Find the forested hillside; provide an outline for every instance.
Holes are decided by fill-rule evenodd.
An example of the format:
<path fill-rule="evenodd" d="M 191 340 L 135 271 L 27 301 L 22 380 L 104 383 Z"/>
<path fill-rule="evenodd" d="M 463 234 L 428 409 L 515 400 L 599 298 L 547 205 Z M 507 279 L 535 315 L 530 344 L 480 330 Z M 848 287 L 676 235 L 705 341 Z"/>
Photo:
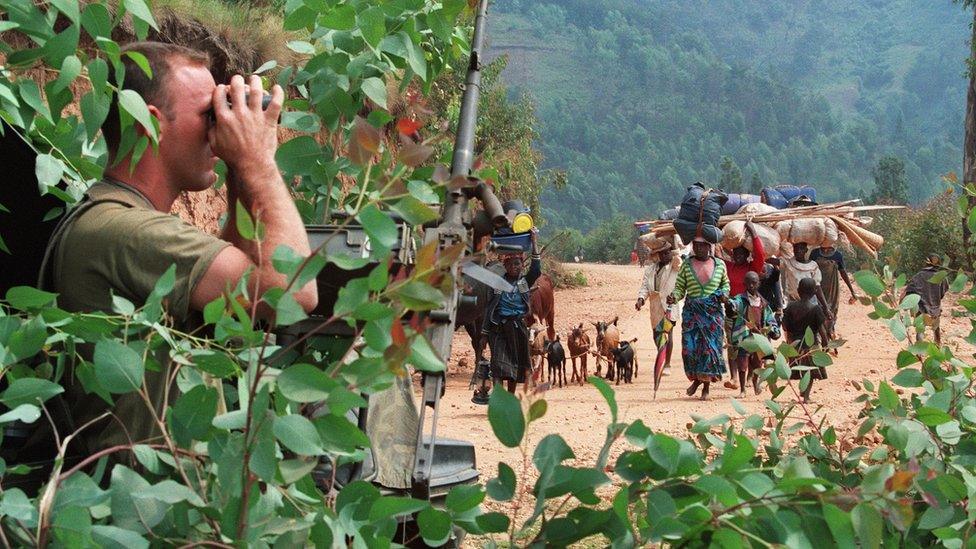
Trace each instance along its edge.
<path fill-rule="evenodd" d="M 733 191 L 745 191 L 772 183 L 809 183 L 817 186 L 826 200 L 860 196 L 873 190 L 872 169 L 881 157 L 891 154 L 904 160 L 911 200 L 921 200 L 941 189 L 940 174 L 959 170 L 966 83 L 964 76 L 970 18 L 965 10 L 949 1 L 848 2 L 843 0 L 802 1 L 778 4 L 751 0 L 680 1 L 672 0 L 497 0 L 491 20 L 492 55 L 508 54 L 510 60 L 504 76 L 512 90 L 526 92 L 536 103 L 545 167 L 567 170 L 569 186 L 545 191 L 543 212 L 550 224 L 587 230 L 619 211 L 631 216 L 651 216 L 678 199 L 685 184 L 701 179 L 717 186 L 723 179 Z"/>

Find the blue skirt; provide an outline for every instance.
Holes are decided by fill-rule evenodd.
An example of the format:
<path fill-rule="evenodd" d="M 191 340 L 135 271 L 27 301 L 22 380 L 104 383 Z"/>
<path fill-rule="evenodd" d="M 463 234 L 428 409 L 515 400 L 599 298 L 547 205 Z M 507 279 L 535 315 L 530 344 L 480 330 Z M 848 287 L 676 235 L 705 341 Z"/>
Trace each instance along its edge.
<path fill-rule="evenodd" d="M 726 370 L 725 356 L 723 351 L 724 329 L 724 312 L 720 299 L 720 292 L 699 298 L 687 298 L 682 313 L 682 357 L 685 374 L 690 381 L 715 382 L 720 381 Z"/>

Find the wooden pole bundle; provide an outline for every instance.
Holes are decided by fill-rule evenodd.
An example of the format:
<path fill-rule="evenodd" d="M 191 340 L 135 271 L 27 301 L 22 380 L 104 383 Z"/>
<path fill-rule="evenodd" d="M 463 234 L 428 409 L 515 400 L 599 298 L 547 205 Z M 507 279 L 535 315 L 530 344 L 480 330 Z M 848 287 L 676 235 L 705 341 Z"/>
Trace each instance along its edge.
<path fill-rule="evenodd" d="M 739 213 L 721 216 L 718 222 L 719 229 L 734 221 L 745 221 L 772 226 L 779 222 L 812 218 L 824 218 L 833 220 L 839 231 L 843 232 L 852 245 L 860 247 L 876 257 L 878 251 L 883 244 L 883 237 L 864 228 L 871 223 L 871 218 L 859 216 L 859 213 L 901 209 L 906 206 L 870 205 L 857 205 L 861 200 L 850 200 L 841 202 L 791 208 L 765 213 Z M 651 225 L 650 232 L 656 238 L 672 238 L 675 232 L 672 220 L 635 221 L 635 225 Z"/>

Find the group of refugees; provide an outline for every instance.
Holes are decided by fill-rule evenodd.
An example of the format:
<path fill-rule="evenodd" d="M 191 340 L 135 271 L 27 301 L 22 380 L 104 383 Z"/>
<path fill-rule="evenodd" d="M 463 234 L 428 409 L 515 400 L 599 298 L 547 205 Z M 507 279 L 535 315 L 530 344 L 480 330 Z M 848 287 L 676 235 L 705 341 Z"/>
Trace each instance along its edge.
<path fill-rule="evenodd" d="M 666 353 L 664 375 L 669 373 L 673 345 L 671 332 L 680 313 L 684 372 L 691 383 L 685 394 L 693 397 L 699 390 L 702 401 L 708 398 L 711 384 L 722 381 L 729 365 L 730 378 L 724 383 L 724 387 L 740 390 L 740 396 L 745 396 L 748 382 L 757 395 L 762 391 L 758 373 L 767 358 L 760 352 L 749 352 L 742 343 L 754 333 L 776 340 L 785 330 L 787 340 L 797 349 L 799 355 L 791 360 L 792 379 L 801 379 L 808 371 L 810 379 L 800 393 L 801 401 L 809 402 L 814 380 L 827 379 L 826 368 L 814 366 L 811 351 L 815 345 L 836 355 L 829 342 L 838 338 L 837 329 L 841 279 L 850 291 L 849 303 L 854 304 L 858 297 L 845 266 L 843 253 L 832 247 L 817 248 L 811 251 L 806 243 L 793 244 L 793 257 L 768 257 L 752 222 L 746 224 L 746 231 L 751 238 L 752 252 L 743 246 L 734 249 L 728 261 L 716 256 L 711 243 L 699 236 L 693 239 L 690 255 L 681 260 L 673 240 L 662 239 L 650 248 L 650 264 L 646 269 L 635 307 L 639 311 L 647 302 L 653 305 L 650 313 L 654 339 L 659 351 Z M 940 256 L 931 255 L 926 268 L 911 280 L 905 292 L 920 295 L 919 309 L 926 325 L 933 329 L 937 344 L 942 341 L 939 327 L 940 303 L 948 288 L 946 281 L 931 282 L 940 265 Z"/>
<path fill-rule="evenodd" d="M 665 373 L 670 369 L 672 346 L 671 329 L 677 321 L 679 303 L 683 301 L 681 312 L 681 353 L 685 374 L 691 383 L 686 392 L 691 397 L 701 389 L 701 400 L 707 400 L 712 383 L 721 382 L 729 362 L 730 377 L 724 385 L 745 397 L 747 382 L 758 395 L 761 391 L 759 372 L 766 358 L 762 353 L 747 351 L 742 343 L 754 333 L 778 340 L 782 329 L 800 353 L 793 363 L 795 379 L 810 371 L 810 380 L 801 393 L 802 400 L 809 400 L 814 380 L 827 378 L 826 369 L 812 366 L 808 329 L 816 344 L 827 350 L 829 340 L 835 337 L 841 278 L 847 284 L 851 304 L 858 298 L 844 265 L 844 256 L 834 248 L 819 248 L 808 254 L 807 244 L 794 244 L 794 258 L 768 257 L 752 222 L 745 226 L 752 245 L 752 253 L 744 245 L 733 249 L 729 261 L 716 256 L 711 243 L 699 235 L 691 243 L 691 255 L 681 261 L 672 240 L 659 240 L 650 251 L 651 257 L 634 306 L 639 310 L 653 297 L 651 315 L 655 344 L 667 355 Z"/>

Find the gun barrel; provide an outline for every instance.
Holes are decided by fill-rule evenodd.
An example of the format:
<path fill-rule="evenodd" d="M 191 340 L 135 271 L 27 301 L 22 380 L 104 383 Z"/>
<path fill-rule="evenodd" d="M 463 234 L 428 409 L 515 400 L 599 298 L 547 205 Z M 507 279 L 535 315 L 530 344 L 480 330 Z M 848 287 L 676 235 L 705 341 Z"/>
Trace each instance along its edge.
<path fill-rule="evenodd" d="M 481 62 L 484 44 L 488 0 L 480 0 L 476 15 L 468 67 L 462 98 L 454 151 L 452 157 L 451 176 L 469 176 L 474 160 L 475 131 L 477 126 L 477 116 L 481 87 Z M 443 221 L 460 223 L 468 202 L 463 192 L 455 192 L 445 204 Z"/>

